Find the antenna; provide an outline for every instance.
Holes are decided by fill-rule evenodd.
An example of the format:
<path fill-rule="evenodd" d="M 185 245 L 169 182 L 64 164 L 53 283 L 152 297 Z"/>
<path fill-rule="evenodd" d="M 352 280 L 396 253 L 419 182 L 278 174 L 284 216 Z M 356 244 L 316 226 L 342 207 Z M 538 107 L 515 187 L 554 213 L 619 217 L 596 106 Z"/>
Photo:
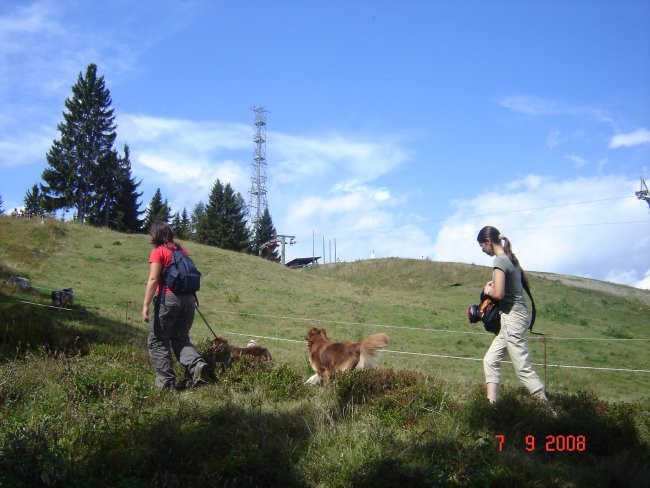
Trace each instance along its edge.
<path fill-rule="evenodd" d="M 267 194 L 266 185 L 266 116 L 265 114 L 269 112 L 263 107 L 252 107 L 255 114 L 254 119 L 255 131 L 254 138 L 255 148 L 251 168 L 252 172 L 251 179 L 251 188 L 249 192 L 249 227 L 254 230 L 268 206 L 266 194 Z"/>
<path fill-rule="evenodd" d="M 642 176 L 641 178 L 641 187 L 640 191 L 636 192 L 635 193 L 635 194 L 639 200 L 645 200 L 648 204 L 650 207 L 650 194 L 647 186 Z"/>

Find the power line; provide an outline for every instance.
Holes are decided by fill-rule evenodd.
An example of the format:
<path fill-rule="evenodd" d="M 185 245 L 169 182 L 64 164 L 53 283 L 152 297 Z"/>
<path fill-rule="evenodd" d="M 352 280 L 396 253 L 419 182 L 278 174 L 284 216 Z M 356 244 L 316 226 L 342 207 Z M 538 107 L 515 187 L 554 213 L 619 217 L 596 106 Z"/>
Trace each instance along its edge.
<path fill-rule="evenodd" d="M 570 202 L 545 206 L 511 210 L 502 210 L 495 212 L 462 216 L 463 219 L 470 219 L 481 218 L 498 215 L 521 213 L 583 205 L 633 198 L 633 196 L 626 196 L 614 197 L 577 202 Z M 446 217 L 435 219 L 427 219 L 409 223 L 389 226 L 368 227 L 360 229 L 335 230 L 327 233 L 333 235 L 393 229 L 397 229 L 405 227 L 416 226 L 453 220 L 460 217 Z M 611 222 L 585 224 L 575 224 L 571 226 L 594 225 L 608 225 L 634 223 L 645 222 L 650 222 L 645 220 L 639 221 Z"/>

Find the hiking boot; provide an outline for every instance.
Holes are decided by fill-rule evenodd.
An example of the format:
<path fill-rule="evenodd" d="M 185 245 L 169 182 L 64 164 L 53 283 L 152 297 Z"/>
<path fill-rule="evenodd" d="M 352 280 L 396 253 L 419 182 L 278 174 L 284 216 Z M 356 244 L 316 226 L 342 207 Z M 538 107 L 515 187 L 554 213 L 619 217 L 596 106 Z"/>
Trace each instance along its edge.
<path fill-rule="evenodd" d="M 209 384 L 208 370 L 208 366 L 206 362 L 201 362 L 195 366 L 193 374 L 192 383 L 192 387 L 195 388 Z"/>

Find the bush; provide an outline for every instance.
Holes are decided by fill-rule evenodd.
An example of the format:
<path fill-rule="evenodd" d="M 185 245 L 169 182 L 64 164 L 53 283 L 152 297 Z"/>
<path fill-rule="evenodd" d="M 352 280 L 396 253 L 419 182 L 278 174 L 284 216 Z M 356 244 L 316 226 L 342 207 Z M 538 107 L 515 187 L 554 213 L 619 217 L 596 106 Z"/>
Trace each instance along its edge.
<path fill-rule="evenodd" d="M 367 370 L 352 370 L 332 376 L 337 398 L 339 415 L 343 415 L 354 406 L 366 406 L 387 426 L 392 427 L 414 425 L 422 416 L 439 409 L 443 402 L 444 395 L 443 390 L 435 385 L 426 376 L 416 372 L 406 371 L 395 372 L 391 370 L 381 369 L 371 369 Z"/>

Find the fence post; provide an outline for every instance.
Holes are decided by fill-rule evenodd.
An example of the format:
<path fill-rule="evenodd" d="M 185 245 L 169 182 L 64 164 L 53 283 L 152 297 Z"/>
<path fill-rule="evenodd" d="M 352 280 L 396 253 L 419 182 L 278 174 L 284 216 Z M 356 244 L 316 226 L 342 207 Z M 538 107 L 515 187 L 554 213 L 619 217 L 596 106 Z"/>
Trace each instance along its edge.
<path fill-rule="evenodd" d="M 544 347 L 544 360 L 543 364 L 544 374 L 544 385 L 546 390 L 548 390 L 547 369 L 547 338 L 545 335 L 541 337 Z"/>

